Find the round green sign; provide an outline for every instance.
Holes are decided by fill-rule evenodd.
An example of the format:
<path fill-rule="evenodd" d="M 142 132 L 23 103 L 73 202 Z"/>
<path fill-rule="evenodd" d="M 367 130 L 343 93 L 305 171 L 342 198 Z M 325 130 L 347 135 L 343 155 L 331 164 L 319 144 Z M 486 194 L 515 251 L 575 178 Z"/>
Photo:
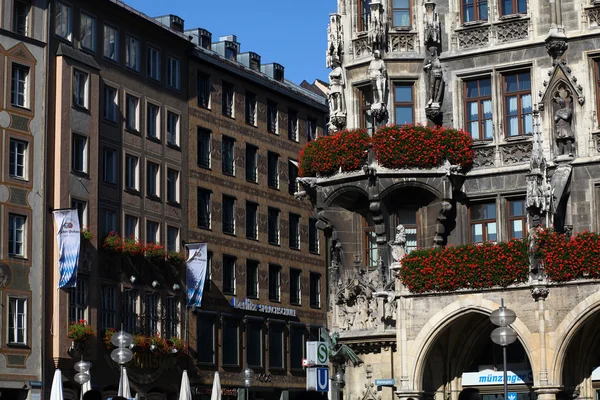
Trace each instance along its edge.
<path fill-rule="evenodd" d="M 317 362 L 320 364 L 327 364 L 328 360 L 328 349 L 326 344 L 322 342 L 318 344 L 317 351 Z"/>

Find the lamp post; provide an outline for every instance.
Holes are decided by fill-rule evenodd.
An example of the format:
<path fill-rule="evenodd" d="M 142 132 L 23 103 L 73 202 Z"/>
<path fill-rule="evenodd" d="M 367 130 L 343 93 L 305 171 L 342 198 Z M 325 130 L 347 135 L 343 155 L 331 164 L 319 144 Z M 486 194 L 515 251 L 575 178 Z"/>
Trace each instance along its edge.
<path fill-rule="evenodd" d="M 507 371 L 507 362 L 506 347 L 514 342 L 517 338 L 517 336 L 513 329 L 508 326 L 516 320 L 516 315 L 514 311 L 509 309 L 504 306 L 504 300 L 501 298 L 501 305 L 499 309 L 493 311 L 490 316 L 491 323 L 499 327 L 493 330 L 490 336 L 492 341 L 502 347 L 503 351 L 503 378 L 504 400 L 508 400 Z"/>
<path fill-rule="evenodd" d="M 253 369 L 252 370 L 249 366 L 245 366 L 247 367 L 242 371 L 242 376 L 243 384 L 245 388 L 246 394 L 245 398 L 248 400 L 249 398 L 249 389 L 251 386 L 253 382 L 255 377 L 255 373 Z"/>
<path fill-rule="evenodd" d="M 133 352 L 128 348 L 132 343 L 133 339 L 132 335 L 124 331 L 121 326 L 121 330 L 113 335 L 111 339 L 112 344 L 117 347 L 117 348 L 112 351 L 110 356 L 112 360 L 116 363 L 120 365 L 120 382 L 119 386 L 123 391 L 124 387 L 124 376 L 123 372 L 124 364 L 130 361 L 133 357 Z M 117 394 L 120 396 L 124 396 L 122 392 Z"/>
<path fill-rule="evenodd" d="M 341 396 L 340 394 L 343 389 L 345 384 L 344 377 L 344 372 L 343 367 L 338 364 L 334 364 L 335 373 L 333 377 L 333 382 L 335 386 L 332 392 L 333 395 L 332 400 L 340 400 Z"/>
<path fill-rule="evenodd" d="M 78 372 L 75 376 L 74 379 L 77 383 L 81 385 L 81 389 L 80 391 L 81 395 L 81 399 L 83 399 L 83 386 L 90 381 L 91 378 L 89 372 L 92 366 L 90 362 L 84 361 L 82 356 L 80 361 L 74 364 L 74 369 Z"/>

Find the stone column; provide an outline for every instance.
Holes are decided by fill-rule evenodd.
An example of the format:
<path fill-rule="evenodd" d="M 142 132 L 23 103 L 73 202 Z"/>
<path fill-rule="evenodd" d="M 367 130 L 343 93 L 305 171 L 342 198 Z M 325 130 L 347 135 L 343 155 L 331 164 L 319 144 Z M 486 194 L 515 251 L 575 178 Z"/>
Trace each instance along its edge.
<path fill-rule="evenodd" d="M 539 374 L 538 378 L 539 382 L 537 386 L 536 392 L 538 395 L 538 400 L 555 400 L 559 387 L 551 386 L 548 378 L 547 361 L 546 329 L 545 312 L 545 301 L 549 293 L 548 287 L 544 285 L 535 285 L 531 288 L 532 296 L 537 303 L 538 307 L 537 315 L 538 319 L 539 340 L 540 350 Z"/>

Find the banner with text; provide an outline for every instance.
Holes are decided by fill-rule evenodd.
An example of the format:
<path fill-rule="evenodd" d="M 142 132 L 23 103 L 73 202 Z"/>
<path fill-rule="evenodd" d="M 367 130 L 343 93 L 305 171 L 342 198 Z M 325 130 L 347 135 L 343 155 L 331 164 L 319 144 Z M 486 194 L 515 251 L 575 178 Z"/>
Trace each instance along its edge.
<path fill-rule="evenodd" d="M 190 306 L 200 307 L 203 293 L 207 270 L 207 243 L 197 243 L 195 244 L 185 244 L 189 251 L 189 256 L 186 264 L 187 268 L 186 273 L 187 295 L 187 305 Z"/>
<path fill-rule="evenodd" d="M 61 210 L 53 211 L 54 220 L 57 228 L 58 260 L 59 276 L 58 288 L 66 288 L 75 287 L 77 282 L 77 270 L 79 261 L 81 236 L 80 235 L 80 226 L 77 209 L 69 209 L 67 210 Z"/>

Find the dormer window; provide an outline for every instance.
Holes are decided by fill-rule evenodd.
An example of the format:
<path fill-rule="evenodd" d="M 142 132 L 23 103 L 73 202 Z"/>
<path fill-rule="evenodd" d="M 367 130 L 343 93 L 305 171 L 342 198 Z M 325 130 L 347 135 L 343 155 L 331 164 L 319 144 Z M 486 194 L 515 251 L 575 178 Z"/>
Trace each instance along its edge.
<path fill-rule="evenodd" d="M 200 38 L 200 46 L 203 48 L 210 50 L 211 48 L 211 37 L 206 35 L 202 35 Z"/>
<path fill-rule="evenodd" d="M 228 60 L 236 61 L 237 57 L 237 50 L 234 44 L 232 43 L 227 43 L 225 47 L 225 58 L 230 59 Z"/>
<path fill-rule="evenodd" d="M 274 79 L 280 82 L 283 82 L 284 80 L 284 71 L 279 69 L 276 69 L 274 72 Z"/>
<path fill-rule="evenodd" d="M 259 61 L 255 59 L 251 59 L 250 62 L 250 69 L 255 71 L 259 71 L 260 69 L 260 63 Z"/>

